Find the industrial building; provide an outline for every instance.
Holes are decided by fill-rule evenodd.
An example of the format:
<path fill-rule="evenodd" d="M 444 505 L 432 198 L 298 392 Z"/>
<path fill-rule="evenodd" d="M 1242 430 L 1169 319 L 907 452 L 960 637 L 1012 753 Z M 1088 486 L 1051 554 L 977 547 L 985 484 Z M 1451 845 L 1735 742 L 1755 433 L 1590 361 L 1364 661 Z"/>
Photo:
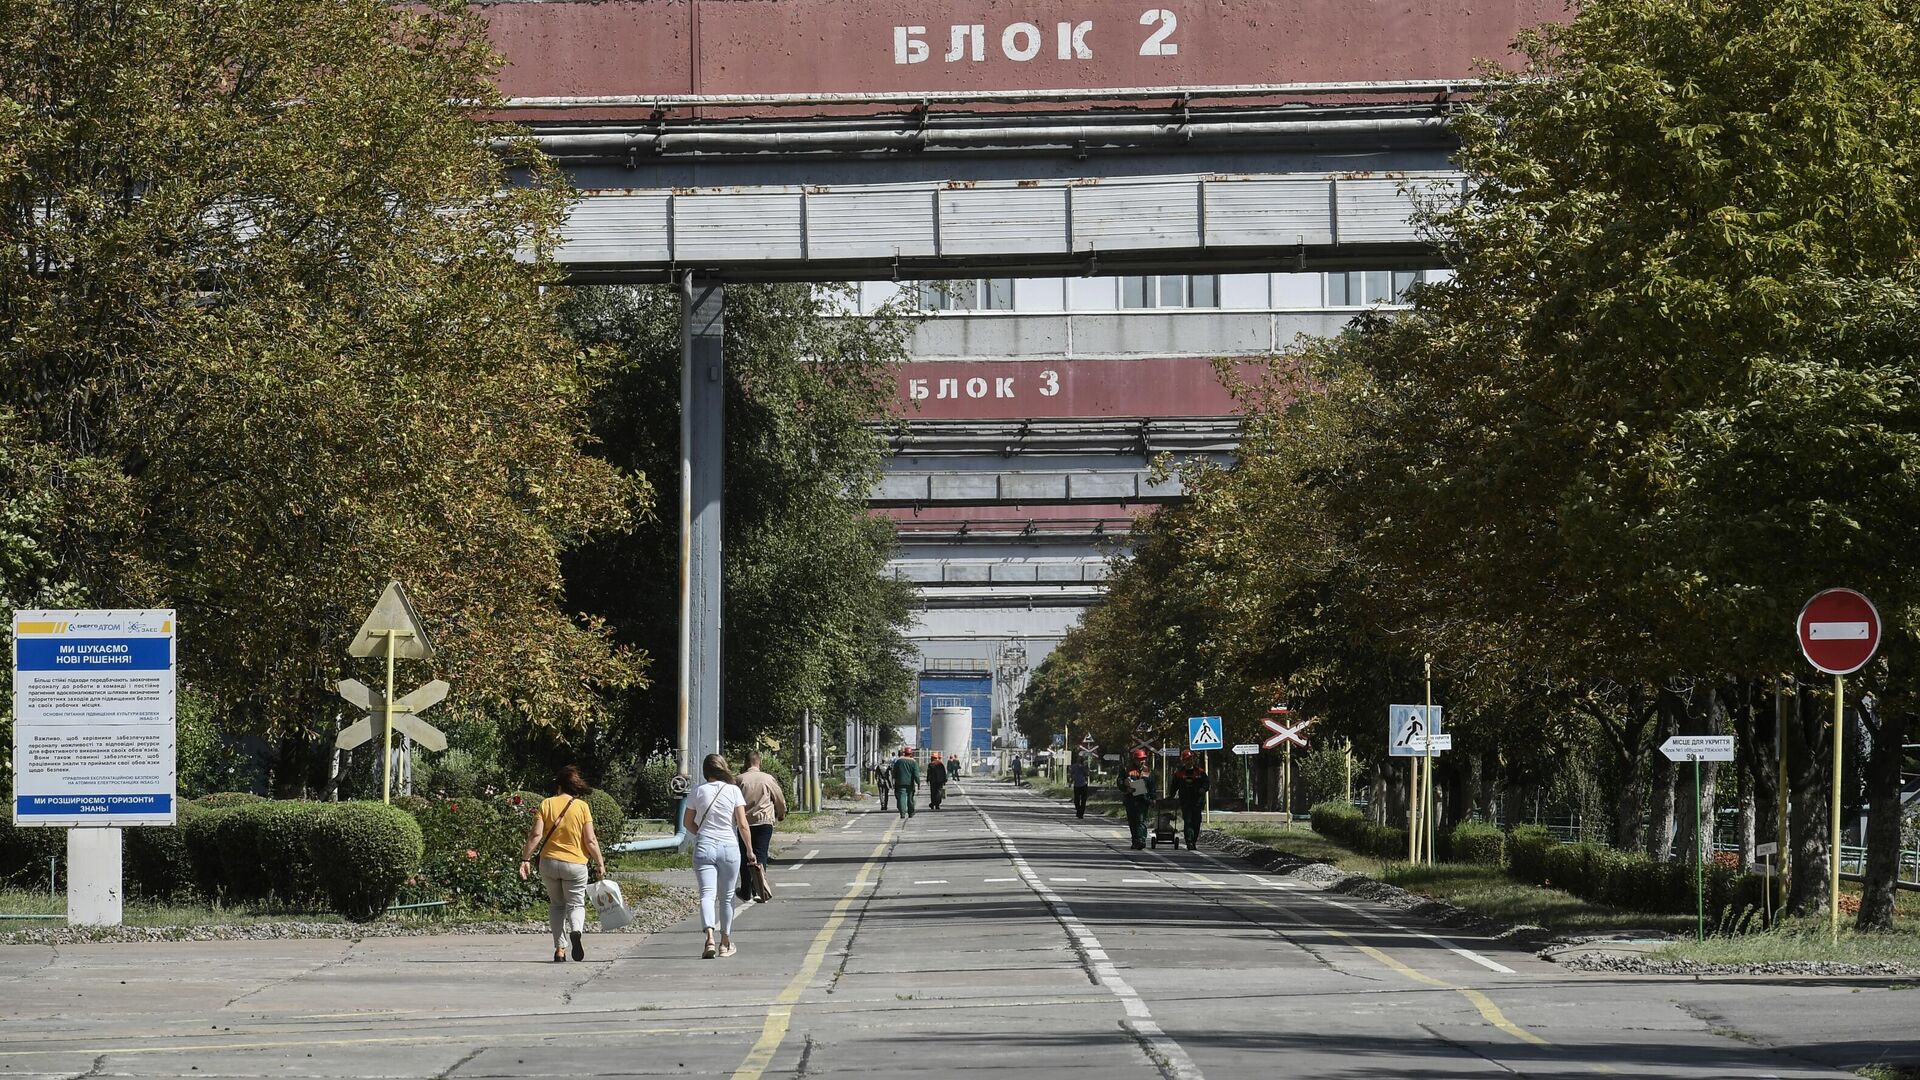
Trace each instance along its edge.
<path fill-rule="evenodd" d="M 1359 271 L 1355 272 L 968 279 L 921 283 L 866 282 L 857 293 L 864 312 L 901 304 L 922 312 L 897 388 L 895 416 L 874 423 L 894 452 L 870 505 L 895 522 L 901 547 L 890 571 L 915 585 L 921 602 L 913 635 L 921 653 L 921 685 L 914 711 L 925 737 L 935 707 L 973 707 L 974 747 L 984 753 L 1002 735 L 1025 679 L 1101 592 L 1110 557 L 1123 546 L 1137 516 L 1182 496 L 1180 481 L 1155 465 L 1199 457 L 1224 463 L 1237 448 L 1239 424 L 1234 401 L 1214 368 L 1220 357 L 1250 369 L 1282 353 L 1299 337 L 1333 334 L 1362 308 L 1398 304 L 1412 285 L 1442 271 Z"/>

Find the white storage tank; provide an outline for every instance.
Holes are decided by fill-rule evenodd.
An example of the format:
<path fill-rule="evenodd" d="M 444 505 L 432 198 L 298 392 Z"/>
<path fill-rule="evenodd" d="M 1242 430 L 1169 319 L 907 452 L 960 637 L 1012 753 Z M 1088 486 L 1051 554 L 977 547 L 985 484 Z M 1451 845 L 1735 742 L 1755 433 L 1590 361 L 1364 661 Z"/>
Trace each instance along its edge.
<path fill-rule="evenodd" d="M 936 707 L 931 710 L 931 749 L 940 752 L 946 760 L 965 759 L 971 740 L 973 721 L 973 710 L 969 707 Z"/>

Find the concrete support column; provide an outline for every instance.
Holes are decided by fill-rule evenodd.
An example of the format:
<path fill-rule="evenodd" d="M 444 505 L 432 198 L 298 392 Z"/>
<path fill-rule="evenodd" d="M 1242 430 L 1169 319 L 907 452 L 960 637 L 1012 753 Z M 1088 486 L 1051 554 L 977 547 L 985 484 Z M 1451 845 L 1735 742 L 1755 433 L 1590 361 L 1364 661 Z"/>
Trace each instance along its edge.
<path fill-rule="evenodd" d="M 701 759 L 721 748 L 722 654 L 722 494 L 726 387 L 724 357 L 724 287 L 716 282 L 697 281 L 690 272 L 682 278 L 681 479 L 681 578 L 679 684 L 679 743 L 682 771 L 696 779 Z"/>
<path fill-rule="evenodd" d="M 123 868 L 122 863 L 122 829 L 115 827 L 85 827 L 67 829 L 68 850 L 67 869 L 68 922 L 73 925 L 118 926 L 122 921 Z"/>

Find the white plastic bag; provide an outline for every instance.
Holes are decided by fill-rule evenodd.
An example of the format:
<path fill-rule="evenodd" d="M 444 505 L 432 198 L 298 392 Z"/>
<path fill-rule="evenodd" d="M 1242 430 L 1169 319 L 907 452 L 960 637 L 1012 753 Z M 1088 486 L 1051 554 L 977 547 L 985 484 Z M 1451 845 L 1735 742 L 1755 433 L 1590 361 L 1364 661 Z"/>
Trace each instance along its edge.
<path fill-rule="evenodd" d="M 588 884 L 586 891 L 587 898 L 597 911 L 600 929 L 604 931 L 618 930 L 630 924 L 633 918 L 632 910 L 627 906 L 618 883 L 607 878 Z"/>

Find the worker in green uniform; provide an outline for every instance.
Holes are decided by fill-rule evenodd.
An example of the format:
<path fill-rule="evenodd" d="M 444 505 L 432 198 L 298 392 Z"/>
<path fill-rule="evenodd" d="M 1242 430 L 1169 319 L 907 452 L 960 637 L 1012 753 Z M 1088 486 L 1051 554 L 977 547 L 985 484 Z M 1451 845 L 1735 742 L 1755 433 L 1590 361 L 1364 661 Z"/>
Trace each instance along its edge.
<path fill-rule="evenodd" d="M 1173 794 L 1178 798 L 1181 809 L 1183 830 L 1188 850 L 1195 849 L 1204 818 L 1207 795 L 1210 787 L 1210 778 L 1193 750 L 1182 750 L 1180 764 L 1172 778 Z"/>
<path fill-rule="evenodd" d="M 895 800 L 901 819 L 913 818 L 916 810 L 915 798 L 920 772 L 912 747 L 903 747 L 892 765 Z"/>
<path fill-rule="evenodd" d="M 1143 850 L 1148 847 L 1148 833 L 1152 799 L 1152 779 L 1148 753 L 1143 747 L 1133 751 L 1129 767 L 1120 774 L 1117 784 L 1125 809 L 1132 838 L 1132 849 Z"/>

